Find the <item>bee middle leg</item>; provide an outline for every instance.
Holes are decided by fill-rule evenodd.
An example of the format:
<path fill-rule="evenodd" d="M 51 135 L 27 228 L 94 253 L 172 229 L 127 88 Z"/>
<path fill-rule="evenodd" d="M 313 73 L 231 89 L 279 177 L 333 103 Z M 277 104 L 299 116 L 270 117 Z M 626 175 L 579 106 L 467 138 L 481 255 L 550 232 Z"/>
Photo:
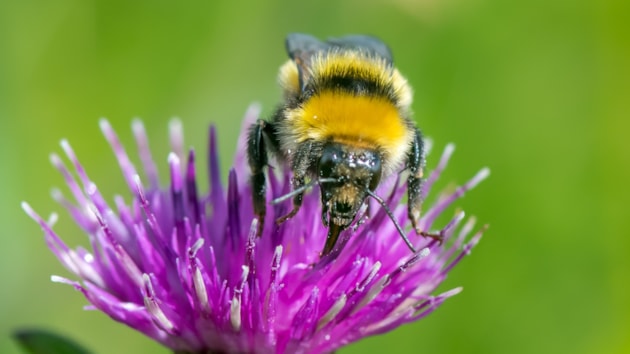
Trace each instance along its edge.
<path fill-rule="evenodd" d="M 260 236 L 264 227 L 264 220 L 266 212 L 266 178 L 264 173 L 264 169 L 268 164 L 268 148 L 265 142 L 269 142 L 274 148 L 278 145 L 273 128 L 273 123 L 260 119 L 250 127 L 247 143 L 247 151 L 248 161 L 251 171 L 250 181 L 253 189 L 252 196 L 254 213 L 258 218 L 257 236 Z"/>
<path fill-rule="evenodd" d="M 424 149 L 424 143 L 420 131 L 416 129 L 411 148 L 408 154 L 407 166 L 410 171 L 407 183 L 408 193 L 408 215 L 411 222 L 412 226 L 416 233 L 425 237 L 429 237 L 441 243 L 443 240 L 443 235 L 426 232 L 420 228 L 419 223 L 421 214 L 422 198 L 422 187 L 424 180 L 423 176 L 425 164 Z"/>

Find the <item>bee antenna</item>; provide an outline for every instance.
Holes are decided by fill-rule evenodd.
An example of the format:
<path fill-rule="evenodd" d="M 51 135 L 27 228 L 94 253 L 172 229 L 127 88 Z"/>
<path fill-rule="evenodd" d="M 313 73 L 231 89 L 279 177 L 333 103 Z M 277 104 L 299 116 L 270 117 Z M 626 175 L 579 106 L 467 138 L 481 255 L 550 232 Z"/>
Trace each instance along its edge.
<path fill-rule="evenodd" d="M 412 252 L 416 253 L 417 251 L 413 245 L 407 237 L 402 228 L 395 218 L 391 210 L 387 205 L 383 199 L 366 188 L 365 190 L 367 194 L 378 202 L 382 206 L 389 217 L 392 221 L 399 234 L 402 238 L 405 243 Z"/>
<path fill-rule="evenodd" d="M 315 185 L 323 183 L 332 182 L 336 182 L 338 179 L 330 178 L 323 178 L 319 179 L 313 180 L 306 184 L 288 193 L 277 198 L 272 200 L 271 203 L 273 205 L 280 203 L 297 195 L 302 193 Z"/>

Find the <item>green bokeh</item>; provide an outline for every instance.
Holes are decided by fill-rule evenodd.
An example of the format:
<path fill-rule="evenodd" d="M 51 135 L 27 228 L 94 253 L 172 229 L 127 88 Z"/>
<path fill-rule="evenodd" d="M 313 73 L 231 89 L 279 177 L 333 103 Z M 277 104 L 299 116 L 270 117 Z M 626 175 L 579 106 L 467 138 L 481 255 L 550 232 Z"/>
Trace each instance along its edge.
<path fill-rule="evenodd" d="M 283 38 L 287 32 L 300 31 L 322 36 L 356 33 L 376 33 L 392 46 L 399 67 L 416 89 L 414 109 L 420 125 L 439 147 L 453 140 L 458 148 L 444 181 L 462 182 L 486 164 L 492 169 L 492 177 L 458 204 L 492 226 L 479 246 L 447 280 L 447 288 L 462 285 L 466 289 L 422 322 L 352 345 L 340 353 L 385 352 L 438 353 L 630 353 L 629 214 L 630 147 L 627 140 L 630 127 L 630 1 L 448 0 L 241 2 L 208 1 L 176 6 L 166 1 L 0 1 L 0 156 L 2 165 L 0 214 L 3 231 L 0 240 L 0 353 L 19 352 L 7 335 L 17 327 L 32 326 L 55 329 L 100 353 L 168 353 L 158 345 L 96 312 L 81 311 L 86 300 L 71 288 L 49 282 L 50 274 L 68 275 L 46 248 L 39 228 L 21 212 L 19 201 L 26 200 L 44 215 L 59 210 L 57 230 L 72 247 L 87 241 L 49 194 L 50 188 L 64 183 L 48 162 L 48 153 L 59 150 L 59 139 L 68 138 L 105 196 L 125 190 L 123 179 L 111 172 L 116 162 L 98 130 L 98 117 L 106 116 L 131 148 L 130 120 L 137 115 L 145 120 L 156 158 L 166 161 L 166 127 L 171 116 L 182 116 L 188 145 L 205 147 L 207 123 L 218 125 L 224 169 L 229 166 L 241 117 L 250 102 L 259 101 L 268 113 L 281 95 L 275 83 L 276 68 L 285 60 Z"/>

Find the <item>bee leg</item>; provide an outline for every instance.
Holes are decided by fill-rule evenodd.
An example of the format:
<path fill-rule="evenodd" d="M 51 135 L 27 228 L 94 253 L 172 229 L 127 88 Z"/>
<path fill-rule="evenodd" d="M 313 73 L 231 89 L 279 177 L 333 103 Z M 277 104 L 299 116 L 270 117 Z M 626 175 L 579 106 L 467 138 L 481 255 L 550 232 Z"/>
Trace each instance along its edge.
<path fill-rule="evenodd" d="M 322 212 L 321 216 L 322 220 L 322 224 L 326 227 L 329 227 L 329 214 L 328 216 L 329 210 L 329 205 L 327 202 L 323 201 L 322 202 Z"/>
<path fill-rule="evenodd" d="M 288 213 L 276 219 L 276 224 L 280 224 L 296 215 L 300 208 L 302 204 L 303 198 L 304 193 L 298 193 L 293 199 L 293 206 L 292 210 Z M 304 177 L 302 176 L 299 177 L 296 176 L 292 178 L 293 190 L 304 186 Z"/>
<path fill-rule="evenodd" d="M 422 185 L 424 181 L 423 177 L 425 160 L 424 155 L 424 144 L 421 133 L 418 129 L 416 129 L 411 148 L 408 154 L 408 158 L 407 165 L 410 171 L 407 183 L 408 193 L 408 215 L 412 225 L 416 233 L 424 237 L 429 237 L 441 243 L 443 240 L 443 235 L 439 234 L 429 233 L 421 229 L 419 225 L 422 202 Z"/>
<path fill-rule="evenodd" d="M 247 151 L 248 161 L 251 171 L 250 181 L 252 188 L 253 207 L 254 213 L 258 219 L 257 235 L 260 236 L 264 227 L 264 220 L 266 212 L 266 178 L 264 172 L 264 167 L 268 165 L 268 151 L 266 146 L 265 135 L 272 144 L 276 144 L 272 123 L 260 119 L 250 127 L 247 143 Z"/>
<path fill-rule="evenodd" d="M 312 160 L 311 156 L 313 149 L 312 143 L 308 143 L 301 146 L 296 150 L 292 167 L 294 175 L 292 181 L 293 190 L 303 187 L 305 183 L 305 177 L 311 161 Z M 296 215 L 302 205 L 304 193 L 298 193 L 293 199 L 293 208 L 289 213 L 276 219 L 276 223 L 280 224 Z"/>

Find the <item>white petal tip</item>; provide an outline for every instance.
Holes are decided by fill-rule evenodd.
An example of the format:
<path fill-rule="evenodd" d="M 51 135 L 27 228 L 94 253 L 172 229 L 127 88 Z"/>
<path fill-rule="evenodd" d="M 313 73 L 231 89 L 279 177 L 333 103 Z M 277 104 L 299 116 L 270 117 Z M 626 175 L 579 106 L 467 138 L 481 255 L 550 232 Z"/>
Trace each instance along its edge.
<path fill-rule="evenodd" d="M 168 162 L 171 163 L 179 164 L 180 162 L 180 160 L 176 153 L 172 152 L 170 152 L 168 156 Z"/>
<path fill-rule="evenodd" d="M 26 201 L 22 201 L 20 204 L 22 208 L 26 213 L 30 215 L 34 213 L 33 209 L 31 207 Z"/>
<path fill-rule="evenodd" d="M 283 247 L 282 245 L 277 245 L 274 251 L 274 255 L 273 258 L 275 259 L 279 259 L 282 255 L 283 251 Z"/>
<path fill-rule="evenodd" d="M 490 169 L 487 167 L 483 167 L 478 173 L 478 178 L 483 179 L 487 178 L 490 174 Z"/>
<path fill-rule="evenodd" d="M 97 193 L 98 189 L 98 188 L 94 182 L 89 182 L 85 189 L 86 189 L 86 193 L 91 196 L 95 195 Z"/>
<path fill-rule="evenodd" d="M 250 269 L 249 266 L 243 265 L 242 266 L 242 281 L 245 281 L 247 278 L 249 274 Z"/>
<path fill-rule="evenodd" d="M 51 196 L 55 201 L 60 202 L 63 198 L 63 194 L 60 189 L 56 188 L 52 188 L 50 192 Z"/>
<path fill-rule="evenodd" d="M 57 166 L 61 165 L 62 162 L 60 156 L 55 153 L 51 153 L 49 156 L 49 160 L 53 166 Z"/>
<path fill-rule="evenodd" d="M 76 283 L 64 277 L 56 275 L 51 275 L 50 280 L 55 283 L 57 283 L 73 285 Z"/>
<path fill-rule="evenodd" d="M 99 127 L 103 130 L 107 130 L 111 129 L 111 125 L 107 119 L 103 117 L 99 119 Z"/>
<path fill-rule="evenodd" d="M 258 115 L 262 109 L 262 106 L 260 102 L 252 102 L 248 107 L 246 114 L 251 115 Z"/>
<path fill-rule="evenodd" d="M 182 122 L 180 118 L 176 116 L 170 119 L 169 124 L 170 129 L 174 129 L 181 130 L 182 126 Z"/>
<path fill-rule="evenodd" d="M 191 246 L 190 251 L 193 256 L 195 256 L 197 252 L 201 249 L 204 243 L 204 239 L 202 238 L 200 238 Z"/>
<path fill-rule="evenodd" d="M 144 131 L 144 125 L 141 119 L 136 117 L 137 118 L 133 118 L 131 125 L 134 132 Z"/>
<path fill-rule="evenodd" d="M 456 295 L 462 292 L 463 291 L 463 287 L 459 287 L 452 289 L 441 294 L 439 295 L 442 297 L 451 297 Z"/>
<path fill-rule="evenodd" d="M 419 251 L 419 255 L 422 259 L 423 258 L 429 255 L 430 253 L 430 249 L 427 247 Z"/>
<path fill-rule="evenodd" d="M 469 190 L 475 187 L 481 182 L 487 178 L 490 174 L 490 169 L 486 167 L 484 167 L 468 182 L 468 186 L 467 187 Z"/>

